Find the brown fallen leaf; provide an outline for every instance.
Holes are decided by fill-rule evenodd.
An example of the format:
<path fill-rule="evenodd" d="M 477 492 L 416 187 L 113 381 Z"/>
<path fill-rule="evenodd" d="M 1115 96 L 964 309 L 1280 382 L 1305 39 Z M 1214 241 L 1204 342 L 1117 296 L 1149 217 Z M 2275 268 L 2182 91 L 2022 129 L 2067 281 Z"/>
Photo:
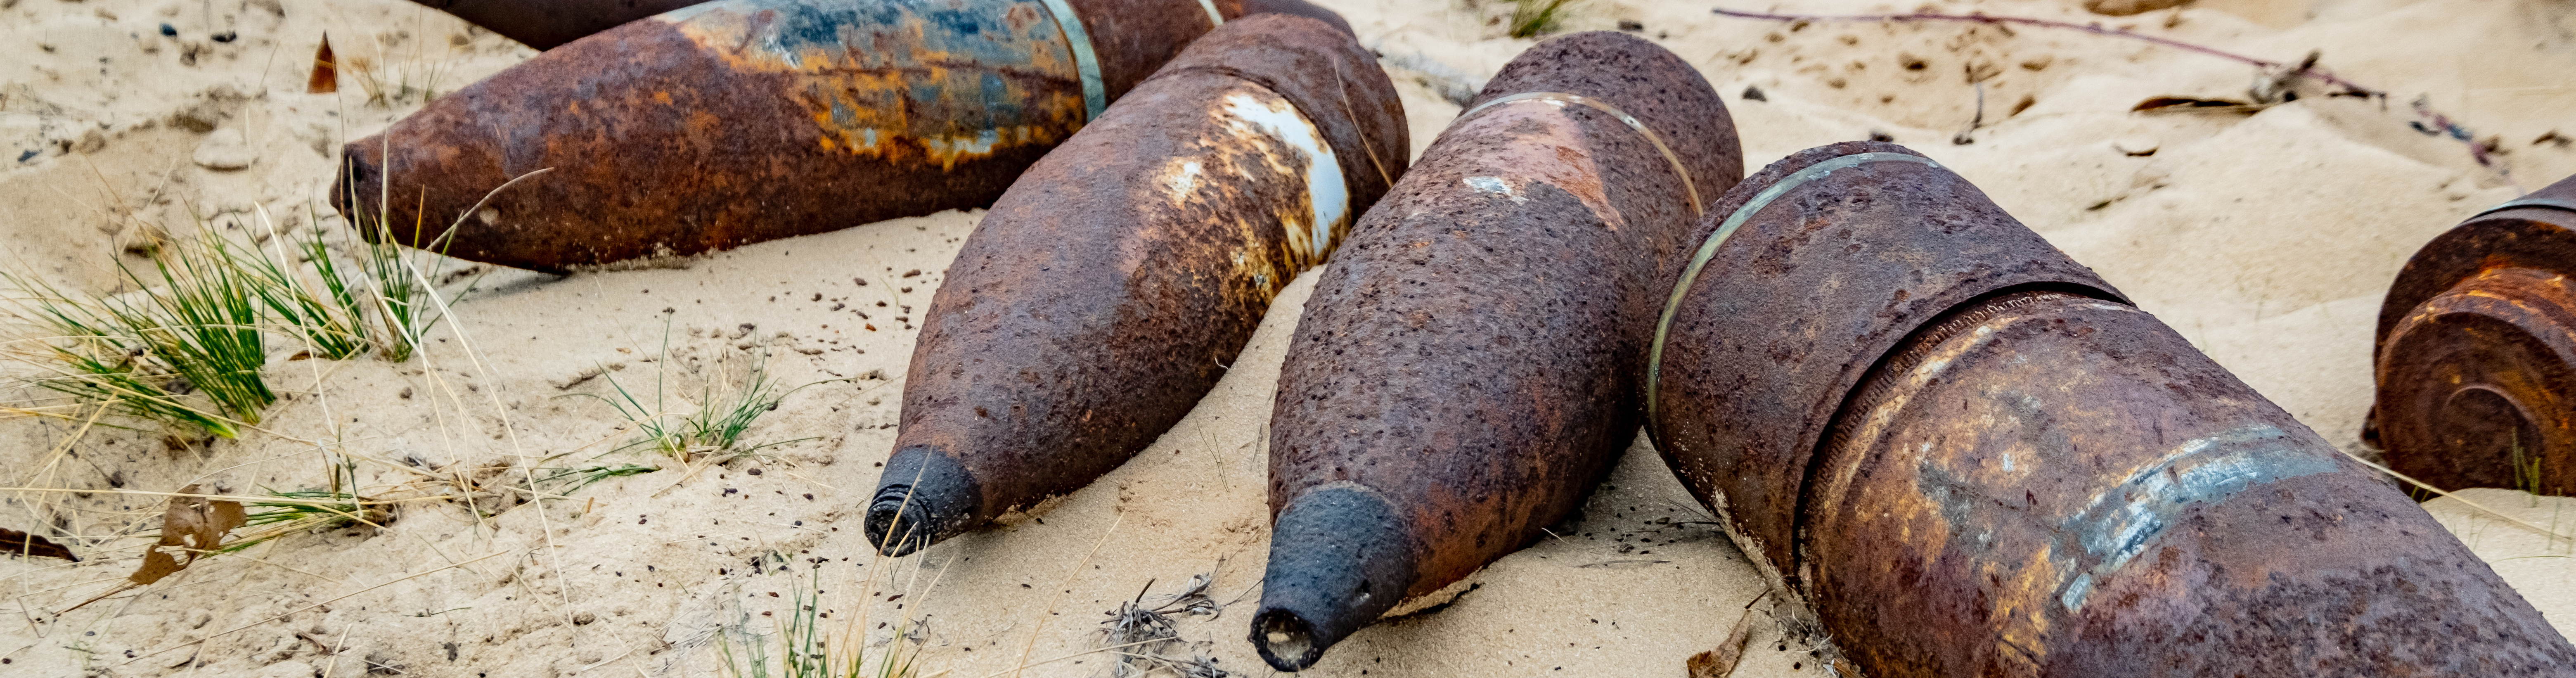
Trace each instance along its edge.
<path fill-rule="evenodd" d="M 1696 654 L 1688 659 L 1686 663 L 1690 678 L 1725 678 L 1731 675 L 1742 658 L 1744 649 L 1749 641 L 1751 626 L 1751 609 L 1750 604 L 1734 626 L 1728 637 L 1717 649 Z"/>
<path fill-rule="evenodd" d="M 55 614 L 66 614 L 90 604 L 141 586 L 149 585 L 185 569 L 196 560 L 218 548 L 229 531 L 247 524 L 247 512 L 240 502 L 174 495 L 165 511 L 164 522 L 158 541 L 146 550 L 142 565 L 128 577 L 129 581 Z M 200 485 L 191 485 L 180 489 L 177 494 L 185 495 L 200 494 Z"/>
<path fill-rule="evenodd" d="M 2161 96 L 2147 99 L 2134 106 L 2131 111 L 2155 114 L 2172 113 L 2214 113 L 2218 112 L 2239 113 L 2257 112 L 2270 106 L 2265 104 L 2223 99 L 2208 99 L 2174 96 Z"/>
<path fill-rule="evenodd" d="M 48 557 L 64 559 L 73 562 L 79 562 L 78 558 L 68 549 L 42 537 L 5 528 L 0 528 L 0 550 L 10 554 L 28 557 Z"/>
<path fill-rule="evenodd" d="M 326 32 L 315 55 L 315 61 L 308 83 L 308 93 L 336 93 L 338 86 L 335 64 L 335 57 L 328 41 Z"/>
<path fill-rule="evenodd" d="M 173 497 L 165 513 L 163 528 L 158 542 L 146 551 L 143 565 L 128 578 L 136 585 L 148 585 L 185 568 L 203 554 L 211 552 L 219 546 L 228 531 L 246 524 L 246 510 L 239 502 L 191 497 Z M 197 494 L 200 486 L 193 485 L 180 489 L 178 494 Z M 172 550 L 185 554 L 185 560 L 181 560 Z"/>

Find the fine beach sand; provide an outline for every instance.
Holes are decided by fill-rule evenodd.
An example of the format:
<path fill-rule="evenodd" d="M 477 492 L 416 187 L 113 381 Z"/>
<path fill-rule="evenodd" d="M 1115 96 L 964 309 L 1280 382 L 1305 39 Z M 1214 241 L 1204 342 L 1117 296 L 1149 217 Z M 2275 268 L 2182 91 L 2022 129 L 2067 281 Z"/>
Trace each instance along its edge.
<path fill-rule="evenodd" d="M 160 435 L 29 416 L 0 418 L 0 478 L 5 494 L 0 527 L 63 526 L 86 561 L 0 559 L 0 675 L 358 676 L 373 664 L 424 676 L 714 675 L 721 638 L 772 631 L 819 559 L 831 628 L 863 618 L 869 644 L 916 628 L 923 676 L 1109 675 L 1100 622 L 1143 589 L 1151 600 L 1211 572 L 1219 616 L 1174 617 L 1189 649 L 1240 675 L 1269 675 L 1244 638 L 1268 544 L 1262 443 L 1280 359 L 1314 276 L 1291 285 L 1229 375 L 1187 419 L 1123 468 L 1023 519 L 899 559 L 873 559 L 857 524 L 894 427 L 918 315 L 981 212 L 952 212 L 566 278 L 484 268 L 447 279 L 450 294 L 477 287 L 411 362 L 274 359 L 265 374 L 285 393 L 257 433 L 174 451 Z M 2255 113 L 2137 114 L 2130 107 L 2155 95 L 2241 99 L 2257 75 L 2249 66 L 2136 41 L 2058 30 L 1942 24 L 1778 23 L 1713 17 L 1706 2 L 1581 1 L 1562 30 L 1613 29 L 1624 19 L 1700 68 L 1730 106 L 1752 169 L 1805 147 L 1883 133 L 1950 166 L 2331 441 L 2359 451 L 2373 321 L 2387 283 L 2420 244 L 2474 211 L 2576 172 L 2576 147 L 2540 138 L 2576 135 L 2576 5 L 2562 0 L 2215 0 L 2123 18 L 2092 15 L 2073 0 L 1798 3 L 1800 13 L 1975 12 L 2101 23 L 2279 61 L 2321 50 L 2324 69 L 2390 93 L 2388 101 L 2312 96 Z M 530 49 L 400 0 L 0 0 L 0 268 L 83 295 L 118 292 L 115 266 L 154 224 L 184 237 L 195 215 L 236 236 L 316 228 L 346 230 L 321 207 L 337 148 L 419 108 L 424 92 L 446 92 L 534 55 Z M 1717 647 L 1765 584 L 1641 442 L 1571 524 L 1476 574 L 1446 608 L 1373 626 L 1333 648 L 1311 674 L 1329 676 L 1683 675 L 1686 656 Z M 401 502 L 389 527 L 294 535 L 199 563 L 155 585 L 63 613 L 131 573 L 162 510 L 159 496 L 194 482 L 231 495 L 322 486 L 328 477 L 317 442 L 357 460 L 361 494 L 387 499 L 430 497 L 611 451 L 635 435 L 598 395 L 617 385 L 692 395 L 766 348 L 773 378 L 803 385 L 749 432 L 770 458 L 607 479 L 572 495 L 479 518 L 459 501 Z M 1383 54 L 1404 96 L 1417 153 L 1459 112 L 1441 91 L 1476 85 L 1532 42 L 1505 36 L 1500 2 L 1324 0 Z M 2439 499 L 2426 506 L 2564 630 L 2576 615 L 2576 546 Z M 1761 611 L 1756 604 L 1742 676 L 1822 675 L 1830 671 Z M 2481 505 L 2576 535 L 2576 501 L 2481 489 L 2463 494 Z M 2502 173 L 2480 166 L 2463 143 L 2410 128 L 2416 96 L 2496 145 Z M 339 94 L 304 94 L 313 49 L 326 30 L 345 65 Z M 29 363 L 3 362 L 0 405 L 34 401 Z M 247 154 L 247 169 L 211 171 L 195 160 Z M 600 462 L 656 463 L 647 453 L 612 453 Z M 1985 126 L 1952 144 L 1976 116 L 1982 83 Z M 356 60 L 384 86 L 360 84 Z"/>

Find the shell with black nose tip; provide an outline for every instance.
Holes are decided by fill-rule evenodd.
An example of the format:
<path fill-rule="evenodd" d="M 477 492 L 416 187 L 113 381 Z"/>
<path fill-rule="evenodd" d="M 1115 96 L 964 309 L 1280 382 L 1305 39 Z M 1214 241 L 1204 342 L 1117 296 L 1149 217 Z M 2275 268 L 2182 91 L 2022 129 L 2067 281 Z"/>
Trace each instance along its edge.
<path fill-rule="evenodd" d="M 1248 637 L 1272 667 L 1295 672 L 1328 660 L 1326 651 L 1407 600 L 1431 593 L 1518 549 L 1570 514 L 1630 442 L 1638 424 L 1638 381 L 1660 295 L 1649 288 L 1663 269 L 1678 266 L 1702 196 L 1723 192 L 1741 175 L 1741 150 L 1719 94 L 1684 60 L 1652 43 L 1614 32 L 1572 34 L 1538 44 L 1505 66 L 1377 208 L 1362 219 L 1336 263 L 1321 274 L 1287 352 L 1273 409 L 1269 491 L 1274 529 L 1261 600 Z"/>
<path fill-rule="evenodd" d="M 1277 293 L 1301 272 L 1326 262 L 1353 223 L 1405 170 L 1406 126 L 1393 84 L 1357 40 L 1313 18 L 1261 14 L 1232 22 L 1209 34 L 1029 171 L 967 237 L 930 304 L 905 383 L 901 428 L 871 509 L 871 528 L 892 553 L 905 553 L 1090 484 L 1149 446 L 1211 391 L 1250 340 Z"/>

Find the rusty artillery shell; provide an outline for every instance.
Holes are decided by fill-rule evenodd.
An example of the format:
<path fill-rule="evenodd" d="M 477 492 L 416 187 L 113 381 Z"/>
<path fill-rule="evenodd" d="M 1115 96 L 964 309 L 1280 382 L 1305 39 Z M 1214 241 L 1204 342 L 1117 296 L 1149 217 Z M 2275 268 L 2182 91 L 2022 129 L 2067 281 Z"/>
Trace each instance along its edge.
<path fill-rule="evenodd" d="M 1728 111 L 1706 81 L 1682 59 L 1649 42 L 1615 32 L 1566 35 L 1534 46 L 1507 64 L 1380 205 L 1363 216 L 1343 254 L 1321 275 L 1285 358 L 1272 423 L 1269 493 L 1274 529 L 1261 603 L 1249 636 L 1269 665 L 1290 672 L 1314 664 L 1324 650 L 1405 600 L 1435 591 L 1522 546 L 1570 513 L 1632 439 L 1638 420 L 1636 380 L 1661 292 L 1653 286 L 1661 268 L 1677 265 L 1702 192 L 1723 191 L 1741 175 L 1741 153 Z"/>
<path fill-rule="evenodd" d="M 412 0 L 419 4 L 440 10 L 538 50 L 545 50 L 622 24 L 700 3 L 707 0 Z"/>
<path fill-rule="evenodd" d="M 685 255 L 900 217 L 989 205 L 1028 166 L 1241 4 L 1192 0 L 722 0 L 639 20 L 569 43 L 437 100 L 379 135 L 350 143 L 332 195 L 337 208 L 426 227 L 390 229 L 406 245 L 434 243 L 448 223 L 458 224 L 446 253 L 466 259 L 546 271 L 661 255 Z M 548 167 L 552 172 L 482 199 L 513 178 Z"/>
<path fill-rule="evenodd" d="M 2576 492 L 2576 288 L 2576 177 L 2570 178 L 2483 212 L 2432 240 L 2409 260 L 2389 292 L 2378 321 L 2375 349 L 2376 398 L 2367 435 L 2381 447 L 2392 470 L 2440 488 L 2497 487 L 2560 495 Z"/>
<path fill-rule="evenodd" d="M 538 50 L 545 50 L 623 24 L 708 1 L 704 0 L 412 0 L 417 3 L 440 10 Z M 1262 13 L 1285 13 L 1315 18 L 1334 25 L 1340 32 L 1351 33 L 1348 24 L 1336 14 L 1300 0 L 1209 0 L 1201 4 L 1230 18 Z M 1077 11 L 1087 8 L 1085 2 L 1071 2 Z"/>
<path fill-rule="evenodd" d="M 2576 655 L 2552 626 L 2422 509 L 2279 409 L 1995 206 L 1964 179 L 1899 146 L 1861 141 L 1802 151 L 1755 174 L 1715 203 L 1698 230 L 1700 255 L 1673 283 L 1652 375 L 1649 432 L 1687 486 L 1721 515 L 1731 535 L 1868 676 L 2069 676 L 2564 675 Z"/>
<path fill-rule="evenodd" d="M 900 433 L 865 522 L 869 537 L 888 555 L 903 555 L 1009 512 L 1082 487 L 1147 447 L 1211 390 L 1256 329 L 1273 296 L 1301 271 L 1324 262 L 1355 220 L 1403 173 L 1409 143 L 1403 110 L 1390 80 L 1355 39 L 1318 20 L 1287 16 L 1257 16 L 1230 23 L 1203 38 L 1021 177 L 967 239 L 930 307 L 907 379 Z"/>

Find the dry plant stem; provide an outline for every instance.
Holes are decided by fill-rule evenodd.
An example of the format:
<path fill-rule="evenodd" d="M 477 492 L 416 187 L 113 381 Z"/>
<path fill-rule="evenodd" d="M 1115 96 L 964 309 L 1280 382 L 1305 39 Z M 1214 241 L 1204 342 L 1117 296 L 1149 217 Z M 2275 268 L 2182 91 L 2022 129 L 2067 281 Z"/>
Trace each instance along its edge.
<path fill-rule="evenodd" d="M 247 502 L 257 502 L 305 505 L 320 507 L 331 507 L 353 505 L 388 505 L 411 502 L 462 498 L 455 495 L 443 495 L 386 500 L 367 500 L 333 501 L 306 500 L 264 495 L 226 495 L 160 492 L 116 489 L 87 489 L 20 487 L 0 487 L 0 491 L 64 493 L 108 493 Z"/>
<path fill-rule="evenodd" d="M 1987 15 L 1980 13 L 1961 15 L 1926 12 L 1895 14 L 1823 15 L 1740 11 L 1720 8 L 1711 10 L 1717 15 L 1736 18 L 1790 22 L 1821 21 L 1859 22 L 1907 22 L 1928 21 L 2003 25 L 2007 24 L 2071 30 L 2106 36 L 2133 39 L 2167 47 L 2248 64 L 2262 69 L 2315 80 L 2344 89 L 2346 94 L 2386 100 L 2388 92 L 2346 80 L 2322 69 L 2253 57 L 2172 39 L 2103 26 L 2098 23 L 2083 24 L 2035 18 Z M 2474 139 L 2461 139 L 2478 165 L 2509 175 L 2508 169 L 2495 162 Z M 2419 101 L 2414 106 L 2418 115 L 2431 121 L 2434 127 L 2447 131 L 2458 128 L 2449 118 Z"/>
<path fill-rule="evenodd" d="M 2337 449 L 2348 458 L 2380 472 L 2443 497 L 2449 498 L 2500 519 L 2531 529 L 2553 539 L 2567 539 L 2576 542 L 2576 537 L 2562 534 L 2536 524 L 2507 515 L 2450 492 L 2397 472 L 2385 466 L 2362 458 L 2347 451 Z"/>
<path fill-rule="evenodd" d="M 1124 513 L 1122 512 L 1113 518 L 1113 522 L 1104 532 L 1094 545 L 1058 585 L 1057 591 L 1046 610 L 1051 613 L 1059 606 L 1072 579 L 1081 573 L 1081 568 L 1087 565 L 1123 521 Z M 1035 644 L 1047 620 L 1048 615 L 1038 617 L 1029 638 L 1010 673 L 1015 678 L 1028 666 L 1027 659 Z"/>

